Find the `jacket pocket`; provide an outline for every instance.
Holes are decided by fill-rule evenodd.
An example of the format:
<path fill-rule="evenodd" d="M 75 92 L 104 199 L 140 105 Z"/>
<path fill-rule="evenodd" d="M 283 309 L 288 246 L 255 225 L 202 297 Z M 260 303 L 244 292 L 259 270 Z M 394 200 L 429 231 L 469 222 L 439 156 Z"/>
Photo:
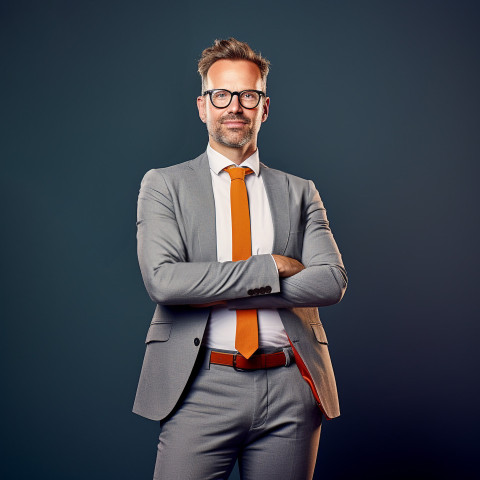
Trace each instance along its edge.
<path fill-rule="evenodd" d="M 328 342 L 325 331 L 321 323 L 314 323 L 316 324 L 311 324 L 311 326 L 314 332 L 316 338 L 319 343 L 323 344 L 328 345 Z"/>
<path fill-rule="evenodd" d="M 146 338 L 145 343 L 147 344 L 151 342 L 164 342 L 168 340 L 170 336 L 172 325 L 172 323 L 152 323 L 149 328 Z"/>

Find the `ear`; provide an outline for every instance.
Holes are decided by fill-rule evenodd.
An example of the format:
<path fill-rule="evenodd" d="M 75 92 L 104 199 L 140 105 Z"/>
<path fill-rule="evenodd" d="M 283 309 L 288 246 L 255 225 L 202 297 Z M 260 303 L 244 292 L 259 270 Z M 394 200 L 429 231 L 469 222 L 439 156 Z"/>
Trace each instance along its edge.
<path fill-rule="evenodd" d="M 270 98 L 268 97 L 266 97 L 263 103 L 263 107 L 262 120 L 260 121 L 264 122 L 266 121 L 268 117 L 269 111 Z"/>
<path fill-rule="evenodd" d="M 200 118 L 203 123 L 206 123 L 206 109 L 205 96 L 198 96 L 197 99 L 197 106 Z"/>

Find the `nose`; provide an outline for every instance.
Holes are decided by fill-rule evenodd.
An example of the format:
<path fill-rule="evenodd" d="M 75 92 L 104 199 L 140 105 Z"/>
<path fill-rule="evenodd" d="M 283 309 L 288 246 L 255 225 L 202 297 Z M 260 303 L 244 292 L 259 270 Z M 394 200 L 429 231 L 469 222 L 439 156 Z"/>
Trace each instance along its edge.
<path fill-rule="evenodd" d="M 233 95 L 233 97 L 229 106 L 228 107 L 228 112 L 235 113 L 243 112 L 242 111 L 242 107 L 239 101 L 239 96 L 237 95 Z"/>

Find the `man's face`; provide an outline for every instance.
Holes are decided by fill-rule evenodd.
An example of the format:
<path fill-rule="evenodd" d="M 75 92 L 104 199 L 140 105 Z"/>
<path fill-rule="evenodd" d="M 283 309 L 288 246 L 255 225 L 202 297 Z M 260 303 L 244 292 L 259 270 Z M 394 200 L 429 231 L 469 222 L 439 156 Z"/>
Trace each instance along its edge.
<path fill-rule="evenodd" d="M 269 98 L 262 98 L 258 106 L 253 109 L 247 109 L 241 106 L 237 95 L 233 96 L 229 107 L 220 109 L 213 106 L 208 95 L 196 98 L 200 119 L 206 124 L 209 135 L 213 141 L 225 146 L 235 148 L 240 148 L 251 142 L 256 146 L 256 139 L 262 122 L 266 121 L 268 114 Z M 263 90 L 260 70 L 255 63 L 245 60 L 231 60 L 223 59 L 215 62 L 209 69 L 207 75 L 207 89 L 225 89 L 232 92 L 246 90 Z"/>

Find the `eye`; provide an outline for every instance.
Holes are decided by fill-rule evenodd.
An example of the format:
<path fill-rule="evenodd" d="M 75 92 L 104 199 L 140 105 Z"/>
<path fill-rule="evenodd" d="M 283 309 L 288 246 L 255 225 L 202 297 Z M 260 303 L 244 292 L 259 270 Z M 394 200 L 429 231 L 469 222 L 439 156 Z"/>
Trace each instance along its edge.
<path fill-rule="evenodd" d="M 223 99 L 227 97 L 227 92 L 223 90 L 215 92 L 214 93 L 213 95 L 215 99 Z"/>

